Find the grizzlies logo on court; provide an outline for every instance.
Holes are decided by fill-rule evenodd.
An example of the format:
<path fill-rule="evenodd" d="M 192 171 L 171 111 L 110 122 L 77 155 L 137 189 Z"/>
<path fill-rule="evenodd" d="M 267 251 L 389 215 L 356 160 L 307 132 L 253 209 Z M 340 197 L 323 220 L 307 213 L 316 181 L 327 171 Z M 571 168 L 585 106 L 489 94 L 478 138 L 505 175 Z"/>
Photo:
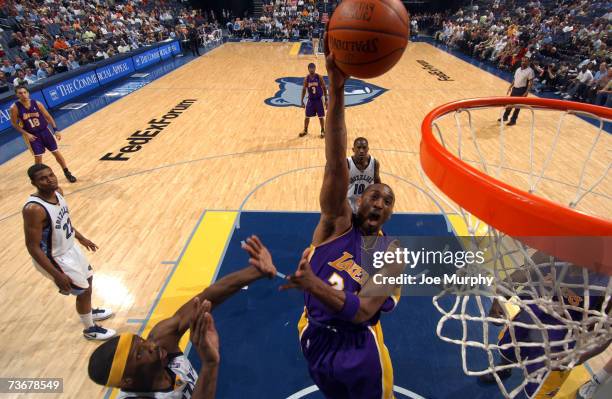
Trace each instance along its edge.
<path fill-rule="evenodd" d="M 303 77 L 283 77 L 275 80 L 279 85 L 279 89 L 274 96 L 265 100 L 265 104 L 278 107 L 287 107 L 289 106 L 300 107 L 300 97 L 302 90 L 304 79 Z M 345 106 L 353 106 L 368 103 L 388 90 L 387 89 L 356 79 L 350 78 L 345 85 Z M 327 86 L 329 84 L 328 77 L 323 77 Z"/>

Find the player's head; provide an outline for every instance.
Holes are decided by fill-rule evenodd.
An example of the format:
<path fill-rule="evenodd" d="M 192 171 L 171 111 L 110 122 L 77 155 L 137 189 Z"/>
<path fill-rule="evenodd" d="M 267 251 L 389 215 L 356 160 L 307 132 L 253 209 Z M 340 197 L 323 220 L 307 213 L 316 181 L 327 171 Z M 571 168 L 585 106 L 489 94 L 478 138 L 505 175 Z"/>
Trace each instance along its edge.
<path fill-rule="evenodd" d="M 389 185 L 382 183 L 369 185 L 364 191 L 361 196 L 357 198 L 357 220 L 361 230 L 367 234 L 376 234 L 382 227 L 386 221 L 388 221 L 392 214 L 395 201 L 395 196 L 393 191 Z"/>
<path fill-rule="evenodd" d="M 308 70 L 310 74 L 314 74 L 316 71 L 316 65 L 313 63 L 309 63 L 308 66 Z"/>
<path fill-rule="evenodd" d="M 15 88 L 15 93 L 19 100 L 27 100 L 29 97 L 29 91 L 26 86 L 22 85 L 17 85 Z"/>
<path fill-rule="evenodd" d="M 106 386 L 119 388 L 129 391 L 152 391 L 152 385 L 156 377 L 164 370 L 168 363 L 167 352 L 162 348 L 150 340 L 146 340 L 138 335 L 124 333 L 109 340 L 98 347 L 91 355 L 89 359 L 88 370 L 89 377 L 98 384 Z"/>
<path fill-rule="evenodd" d="M 58 182 L 57 178 L 50 167 L 41 163 L 39 164 L 35 164 L 30 167 L 27 172 L 32 184 L 41 192 L 48 192 L 57 190 L 58 186 Z"/>
<path fill-rule="evenodd" d="M 362 160 L 368 156 L 369 148 L 369 144 L 367 139 L 363 137 L 359 137 L 354 140 L 353 149 L 354 156 L 359 160 Z"/>

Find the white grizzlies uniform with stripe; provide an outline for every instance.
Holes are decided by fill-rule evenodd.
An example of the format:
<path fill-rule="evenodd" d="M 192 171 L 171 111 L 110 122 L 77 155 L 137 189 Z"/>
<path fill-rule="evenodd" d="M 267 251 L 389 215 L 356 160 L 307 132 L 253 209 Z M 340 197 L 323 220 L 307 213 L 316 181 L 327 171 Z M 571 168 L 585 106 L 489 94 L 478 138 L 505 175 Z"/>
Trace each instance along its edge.
<path fill-rule="evenodd" d="M 353 211 L 355 214 L 357 210 L 356 200 L 365 190 L 370 185 L 374 184 L 375 170 L 375 158 L 369 155 L 369 162 L 366 168 L 362 171 L 358 169 L 353 160 L 352 157 L 347 157 L 347 161 L 349 170 L 349 185 L 347 195 L 348 200 Z"/>
<path fill-rule="evenodd" d="M 126 399 L 142 397 L 160 399 L 191 399 L 193 391 L 197 381 L 198 375 L 188 359 L 184 354 L 180 353 L 171 358 L 166 368 L 174 377 L 175 382 L 172 390 L 151 392 L 128 392 L 120 391 L 116 399 Z"/>
<path fill-rule="evenodd" d="M 89 287 L 88 277 L 93 276 L 93 271 L 88 261 L 78 245 L 75 245 L 75 232 L 72 226 L 69 212 L 67 204 L 64 198 L 60 193 L 56 191 L 57 204 L 53 204 L 33 195 L 29 197 L 24 206 L 31 203 L 35 203 L 43 207 L 47 214 L 47 224 L 43 229 L 40 247 L 50 260 L 53 265 L 60 270 L 70 278 L 73 285 L 83 290 Z M 45 270 L 33 259 L 34 266 L 44 275 L 48 278 L 53 279 L 49 273 Z M 81 292 L 78 290 L 72 290 L 76 294 Z"/>

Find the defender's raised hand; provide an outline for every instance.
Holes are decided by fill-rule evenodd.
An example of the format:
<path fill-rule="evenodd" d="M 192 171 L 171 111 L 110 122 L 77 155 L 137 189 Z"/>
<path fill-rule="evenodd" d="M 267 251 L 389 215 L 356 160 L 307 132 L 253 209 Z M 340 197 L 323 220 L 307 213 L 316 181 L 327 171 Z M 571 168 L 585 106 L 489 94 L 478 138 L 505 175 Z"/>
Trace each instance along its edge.
<path fill-rule="evenodd" d="M 272 278 L 276 275 L 276 268 L 274 264 L 270 253 L 260 240 L 256 235 L 251 235 L 246 241 L 242 243 L 242 248 L 250 254 L 249 264 L 254 267 L 267 277 Z"/>

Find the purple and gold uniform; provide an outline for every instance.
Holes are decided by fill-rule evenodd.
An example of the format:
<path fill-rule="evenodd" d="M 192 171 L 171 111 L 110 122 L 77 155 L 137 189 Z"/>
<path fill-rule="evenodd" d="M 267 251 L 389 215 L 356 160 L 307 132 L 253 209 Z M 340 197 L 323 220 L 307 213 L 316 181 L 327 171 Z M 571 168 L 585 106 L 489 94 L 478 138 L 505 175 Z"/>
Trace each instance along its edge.
<path fill-rule="evenodd" d="M 317 116 L 322 119 L 325 115 L 324 105 L 322 100 L 323 90 L 320 80 L 321 79 L 320 75 L 315 73 L 314 75 L 308 74 L 305 79 L 305 83 L 307 90 L 308 94 L 308 98 L 307 103 L 305 108 L 306 112 L 306 117 L 312 117 Z"/>
<path fill-rule="evenodd" d="M 568 329 L 554 329 L 528 328 L 514 325 L 514 337 L 519 346 L 519 360 L 513 344 L 506 349 L 500 350 L 500 354 L 510 363 L 518 363 L 518 360 L 524 361 L 542 358 L 542 362 L 535 362 L 526 366 L 526 370 L 530 374 L 546 367 L 544 342 L 548 341 L 551 354 L 573 349 L 576 342 L 567 342 Z M 570 374 L 571 370 L 563 371 L 549 371 L 541 383 L 531 382 L 527 383 L 524 389 L 526 396 L 531 399 L 553 398 Z M 558 319 L 560 318 L 576 321 L 582 320 L 584 312 L 569 308 L 566 315 L 552 314 L 543 307 L 533 304 L 527 304 L 535 317 L 545 326 L 562 326 L 566 324 Z M 561 300 L 556 296 L 552 296 L 552 301 L 562 303 L 566 306 L 572 306 L 578 309 L 585 306 L 585 299 L 580 292 L 567 291 Z M 513 319 L 514 323 L 518 322 L 535 327 L 537 322 L 525 310 L 521 310 Z M 588 283 L 593 286 L 607 287 L 609 276 L 590 273 Z M 603 292 L 600 296 L 594 295 L 589 296 L 589 309 L 601 311 L 604 299 Z M 511 333 L 507 326 L 500 334 L 499 345 L 512 344 Z M 568 274 L 562 283 L 580 285 L 584 284 L 581 274 L 572 276 Z M 540 268 L 543 275 L 550 274 L 550 267 Z M 533 301 L 533 297 L 520 295 L 520 299 Z M 542 342 L 542 346 L 526 346 L 524 345 Z M 537 276 L 533 275 L 534 281 L 537 281 Z"/>
<path fill-rule="evenodd" d="M 327 398 L 340 399 L 354 399 L 393 398 L 393 372 L 389 353 L 383 341 L 383 334 L 379 320 L 381 311 L 387 312 L 393 310 L 399 300 L 399 291 L 396 296 L 387 298 L 379 311 L 368 321 L 358 324 L 353 323 L 336 318 L 334 313 L 308 292 L 304 294 L 305 308 L 298 325 L 301 348 L 308 363 L 311 376 L 320 390 Z M 370 276 L 362 266 L 362 236 L 358 227 L 353 225 L 346 233 L 330 241 L 311 249 L 310 262 L 313 271 L 318 277 L 339 290 L 358 293 Z M 383 251 L 387 249 L 392 240 L 381 235 L 372 250 Z"/>
<path fill-rule="evenodd" d="M 36 136 L 36 140 L 32 141 L 26 140 L 26 142 L 35 156 L 41 155 L 45 152 L 45 148 L 52 152 L 57 151 L 58 147 L 55 139 L 49 127 L 46 119 L 40 110 L 36 101 L 32 99 L 28 108 L 18 100 L 15 104 L 18 112 L 18 119 L 24 130 L 32 135 Z"/>

